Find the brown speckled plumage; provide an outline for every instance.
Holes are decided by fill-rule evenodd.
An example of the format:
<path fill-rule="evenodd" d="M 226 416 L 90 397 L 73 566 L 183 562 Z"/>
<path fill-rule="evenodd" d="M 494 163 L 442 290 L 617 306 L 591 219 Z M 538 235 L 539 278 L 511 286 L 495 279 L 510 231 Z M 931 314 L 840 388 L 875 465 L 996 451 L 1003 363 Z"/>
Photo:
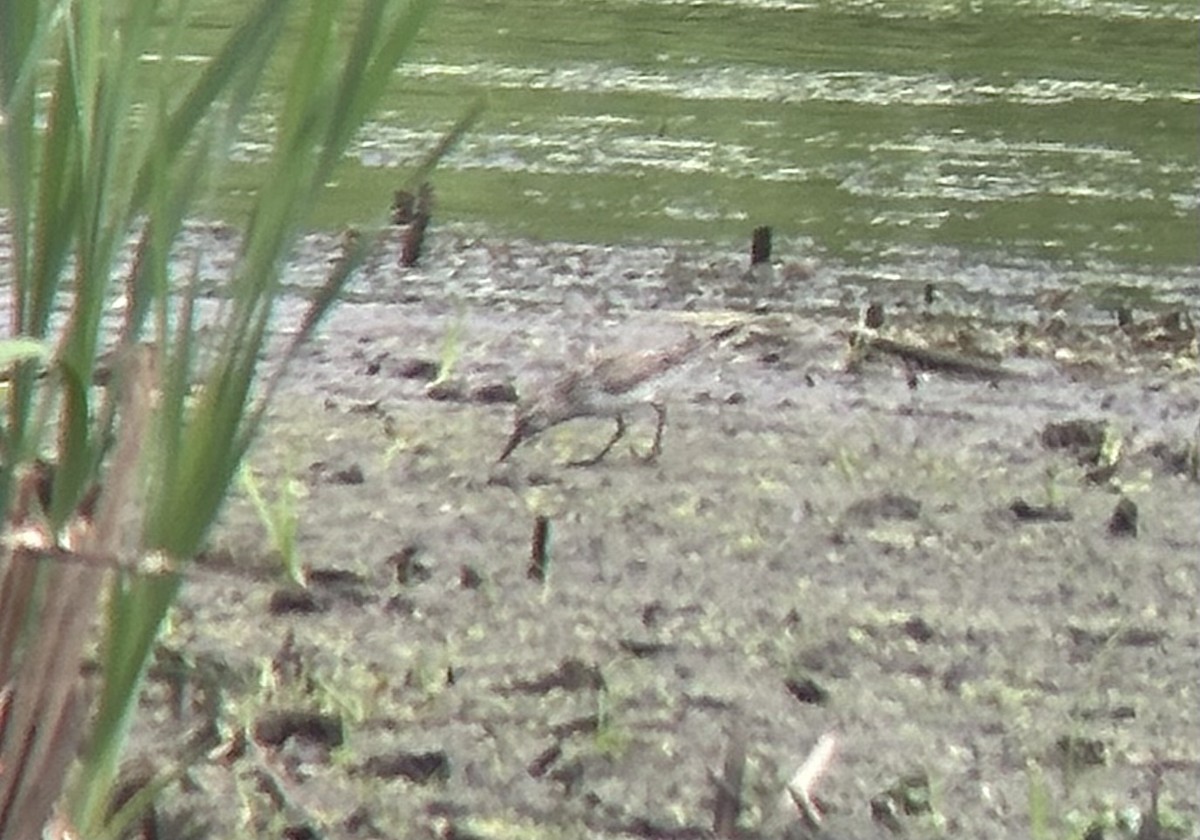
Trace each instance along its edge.
<path fill-rule="evenodd" d="M 659 391 L 670 375 L 682 370 L 708 342 L 692 335 L 668 349 L 617 354 L 597 357 L 587 366 L 571 369 L 532 393 L 518 404 L 513 431 L 499 459 L 503 461 L 522 443 L 558 424 L 580 417 L 614 418 L 617 424 L 614 435 L 600 452 L 591 458 L 573 462 L 572 465 L 591 465 L 601 460 L 624 434 L 626 413 L 637 405 L 648 404 L 656 411 L 657 425 L 653 445 L 642 460 L 651 461 L 660 454 L 662 435 L 666 420 L 666 410 Z M 726 337 L 733 330 L 722 330 L 709 341 Z"/>

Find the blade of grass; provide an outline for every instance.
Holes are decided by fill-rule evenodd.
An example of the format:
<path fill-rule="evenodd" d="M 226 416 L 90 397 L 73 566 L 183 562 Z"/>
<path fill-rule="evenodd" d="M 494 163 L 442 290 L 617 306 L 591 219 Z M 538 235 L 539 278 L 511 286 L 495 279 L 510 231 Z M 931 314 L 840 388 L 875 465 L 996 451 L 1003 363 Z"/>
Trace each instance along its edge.
<path fill-rule="evenodd" d="M 15 471 L 41 447 L 46 418 L 58 413 L 58 441 L 50 513 L 54 532 L 77 533 L 76 506 L 91 483 L 103 478 L 95 522 L 83 535 L 82 561 L 61 564 L 97 573 L 113 570 L 105 617 L 100 704 L 75 783 L 70 810 L 81 836 L 102 832 L 116 765 L 158 629 L 179 589 L 178 565 L 198 552 L 263 416 L 263 409 L 300 341 L 309 338 L 366 251 L 359 250 L 331 275 L 312 303 L 293 342 L 256 404 L 250 401 L 286 254 L 306 212 L 384 88 L 433 2 L 422 0 L 403 6 L 384 0 L 368 0 L 346 54 L 334 32 L 347 15 L 343 0 L 312 0 L 292 62 L 268 184 L 258 195 L 232 282 L 229 307 L 215 325 L 218 352 L 199 374 L 199 395 L 190 396 L 198 358 L 192 327 L 194 285 L 170 302 L 170 252 L 208 163 L 257 92 L 262 72 L 284 28 L 286 3 L 260 0 L 178 102 L 162 85 L 145 126 L 128 134 L 139 60 L 153 38 L 161 3 L 126 0 L 119 8 L 77 0 L 46 10 L 45 17 L 14 17 L 0 0 L 0 21 L 16 21 L 0 38 L 6 49 L 18 31 L 28 44 L 0 58 L 7 117 L 22 115 L 20 126 L 6 126 L 6 162 L 20 164 L 15 215 L 14 335 L 51 339 L 51 316 L 70 294 L 69 327 L 60 333 L 54 378 L 36 380 L 31 362 L 18 362 L 10 387 L 8 421 L 3 430 L 4 513 Z M 80 636 L 63 620 L 96 614 L 96 586 L 58 588 L 36 608 L 4 615 L 0 660 L 14 681 L 0 759 L 38 779 L 38 798 L 14 793 L 25 773 L 0 773 L 4 804 L 0 825 L 6 836 L 31 836 L 40 828 L 79 737 L 71 715 Z M 122 352 L 156 360 L 163 375 L 146 382 L 121 366 L 97 413 L 92 413 L 93 379 L 113 266 L 134 218 L 148 216 L 126 291 L 126 319 L 118 340 Z M 34 131 L 34 70 L 54 50 L 59 61 L 50 81 L 46 129 Z M 136 574 L 137 557 L 158 551 L 174 569 L 166 575 Z M 57 570 L 26 580 L 7 567 L 2 581 L 34 592 Z M 152 312 L 158 349 L 135 348 Z M 62 656 L 50 682 L 43 682 L 44 649 Z M 221 133 L 209 118 L 217 104 L 228 114 Z M 177 25 L 166 35 L 165 62 L 180 31 Z M 62 23 L 53 28 L 55 8 L 63 9 Z"/>
<path fill-rule="evenodd" d="M 276 46 L 283 29 L 288 4 L 280 2 L 260 2 L 252 7 L 245 18 L 239 23 L 171 114 L 162 137 L 162 148 L 178 150 L 185 149 L 203 119 L 208 116 L 213 105 L 224 92 L 232 89 L 231 110 L 233 119 L 242 113 L 257 87 L 264 65 Z M 139 207 L 143 205 L 149 192 L 156 183 L 152 169 L 153 163 L 148 160 L 139 168 L 133 206 Z"/>

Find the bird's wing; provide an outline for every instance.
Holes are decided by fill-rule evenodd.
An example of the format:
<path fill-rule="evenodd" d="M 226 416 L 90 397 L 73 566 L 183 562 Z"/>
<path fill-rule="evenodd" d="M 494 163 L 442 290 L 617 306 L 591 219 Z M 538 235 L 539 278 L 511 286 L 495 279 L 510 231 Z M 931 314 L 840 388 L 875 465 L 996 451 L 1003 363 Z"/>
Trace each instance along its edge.
<path fill-rule="evenodd" d="M 596 366 L 596 374 L 604 390 L 611 394 L 621 394 L 655 378 L 680 365 L 703 344 L 693 336 L 689 336 L 687 340 L 670 349 L 612 356 L 599 360 Z"/>

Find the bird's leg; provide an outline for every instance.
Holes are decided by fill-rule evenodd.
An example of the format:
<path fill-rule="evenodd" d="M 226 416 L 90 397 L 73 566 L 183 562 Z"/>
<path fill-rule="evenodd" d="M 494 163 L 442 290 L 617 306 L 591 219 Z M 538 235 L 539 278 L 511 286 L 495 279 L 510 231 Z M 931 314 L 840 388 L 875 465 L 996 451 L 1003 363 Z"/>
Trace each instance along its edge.
<path fill-rule="evenodd" d="M 645 453 L 639 453 L 631 447 L 632 454 L 641 461 L 648 464 L 657 460 L 662 450 L 662 439 L 666 421 L 666 408 L 664 403 L 650 403 L 657 416 L 657 425 L 652 445 L 649 451 Z"/>
<path fill-rule="evenodd" d="M 617 415 L 616 418 L 617 427 L 612 437 L 599 453 L 591 458 L 578 460 L 569 462 L 567 466 L 578 467 L 591 466 L 602 460 L 625 433 L 625 423 L 623 415 Z"/>

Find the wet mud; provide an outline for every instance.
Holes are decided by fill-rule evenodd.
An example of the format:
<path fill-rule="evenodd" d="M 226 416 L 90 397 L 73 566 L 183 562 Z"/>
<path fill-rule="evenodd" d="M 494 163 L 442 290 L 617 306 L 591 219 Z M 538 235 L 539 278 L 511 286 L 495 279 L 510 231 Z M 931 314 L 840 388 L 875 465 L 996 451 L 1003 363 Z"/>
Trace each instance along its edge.
<path fill-rule="evenodd" d="M 885 314 L 873 332 L 860 326 L 860 298 L 806 304 L 803 272 L 781 265 L 765 282 L 786 285 L 786 299 L 727 260 L 679 264 L 678 276 L 705 287 L 625 296 L 619 275 L 578 273 L 599 251 L 567 260 L 557 294 L 536 271 L 526 294 L 502 271 L 475 278 L 476 296 L 447 296 L 396 281 L 390 299 L 368 280 L 297 360 L 250 461 L 269 500 L 300 484 L 292 510 L 306 586 L 291 583 L 252 504 L 235 497 L 189 580 L 149 684 L 135 743 L 161 765 L 200 731 L 208 749 L 163 799 L 157 818 L 176 836 L 451 838 L 785 837 L 1021 837 L 1048 826 L 1057 838 L 1094 824 L 1119 837 L 1117 822 L 1156 820 L 1167 838 L 1194 836 L 1200 821 L 1200 598 L 1197 455 L 1200 396 L 1193 325 L 1143 312 L 1132 326 L 1028 301 L 1019 316 L 983 318 L 966 298 L 904 299 L 876 290 Z M 593 468 L 564 467 L 609 438 L 612 421 L 577 419 L 496 460 L 512 428 L 512 400 L 595 348 L 652 348 L 733 325 L 739 328 L 671 387 L 662 458 L 644 465 L 622 444 Z M 804 816 L 785 786 L 821 737 L 832 732 L 836 747 L 811 795 L 821 825 Z M 987 362 L 977 371 L 918 364 L 863 335 Z M 654 433 L 653 411 L 631 412 L 629 442 L 641 451 Z M 495 259 L 536 260 L 537 246 L 488 244 Z M 614 288 L 586 294 L 606 276 Z"/>

